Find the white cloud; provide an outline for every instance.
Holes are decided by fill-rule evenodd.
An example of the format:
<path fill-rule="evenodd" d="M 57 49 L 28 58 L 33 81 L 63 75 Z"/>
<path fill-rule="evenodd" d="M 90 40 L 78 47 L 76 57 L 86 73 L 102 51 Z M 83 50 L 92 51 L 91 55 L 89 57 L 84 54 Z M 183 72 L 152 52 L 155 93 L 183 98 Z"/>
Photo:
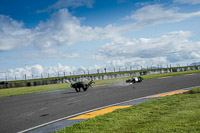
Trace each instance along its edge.
<path fill-rule="evenodd" d="M 74 16 L 66 9 L 62 9 L 57 12 L 55 12 L 47 22 L 42 22 L 33 30 L 34 36 L 33 43 L 37 46 L 41 48 L 47 48 L 53 45 L 70 45 L 81 42 L 86 41 L 90 41 L 104 39 L 109 39 L 117 41 L 123 39 L 122 35 L 130 32 L 134 32 L 145 28 L 151 26 L 159 24 L 169 23 L 181 21 L 187 19 L 194 17 L 200 16 L 200 12 L 186 13 L 178 13 L 177 10 L 171 9 L 166 9 L 161 6 L 163 5 L 150 5 L 142 8 L 136 11 L 130 16 L 126 18 L 134 20 L 134 22 L 117 27 L 110 24 L 103 28 L 99 27 L 95 27 L 85 26 L 81 25 L 81 19 Z"/>
<path fill-rule="evenodd" d="M 133 12 L 131 16 L 128 16 L 125 18 L 135 20 L 136 22 L 126 26 L 125 29 L 127 29 L 131 27 L 137 27 L 136 30 L 146 27 L 159 24 L 169 23 L 181 21 L 187 19 L 194 17 L 200 16 L 200 11 L 196 12 L 188 13 L 178 13 L 177 10 L 173 9 L 166 9 L 161 6 L 163 5 L 150 5 L 146 6 L 137 10 L 138 11 Z"/>
<path fill-rule="evenodd" d="M 22 22 L 18 22 L 14 20 L 8 16 L 0 15 L 0 51 L 14 50 L 17 49 L 30 45 L 31 39 L 31 30 L 27 29 L 23 27 L 23 23 Z"/>
<path fill-rule="evenodd" d="M 57 66 L 54 66 L 44 67 L 38 64 L 36 64 L 32 66 L 20 67 L 21 68 L 10 69 L 4 72 L 0 73 L 0 80 L 5 80 L 5 78 L 6 76 L 8 80 L 15 80 L 15 76 L 17 80 L 21 80 L 25 79 L 25 74 L 27 79 L 32 79 L 32 75 L 33 77 L 34 78 L 41 78 L 41 73 L 43 76 L 43 78 L 47 78 L 48 76 L 53 77 L 57 77 L 59 72 L 59 76 L 63 76 L 65 71 L 65 75 L 76 74 L 82 74 L 87 71 L 87 68 L 83 67 L 84 66 L 77 67 L 63 66 L 62 64 L 58 63 Z M 90 69 L 92 69 L 91 67 Z"/>
<path fill-rule="evenodd" d="M 97 39 L 102 39 L 114 37 L 115 32 L 111 32 L 112 26 L 110 25 L 104 28 L 96 27 L 93 28 L 89 26 L 81 26 L 81 19 L 71 15 L 68 11 L 67 9 L 62 9 L 52 15 L 50 19 L 45 22 L 41 22 L 38 26 L 33 29 L 28 29 L 24 28 L 23 23 L 18 22 L 14 20 L 8 16 L 0 15 L 0 38 L 1 36 L 0 43 L 0 51 L 14 50 L 17 49 L 27 46 L 35 46 L 38 48 L 42 49 L 46 49 L 51 47 L 54 46 L 71 45 L 80 42 L 85 41 L 89 41 Z"/>
<path fill-rule="evenodd" d="M 27 66 L 23 68 L 19 68 L 11 69 L 7 70 L 5 73 L 1 73 L 0 76 L 0 80 L 5 80 L 5 76 L 6 76 L 8 80 L 15 80 L 15 77 L 18 81 L 19 80 L 25 79 L 25 75 L 27 79 L 30 78 L 28 79 L 32 78 L 32 75 L 34 75 L 36 79 L 36 75 L 37 77 L 42 75 L 40 74 L 44 72 L 44 71 L 43 67 L 41 65 L 37 64 L 32 66 Z"/>
<path fill-rule="evenodd" d="M 200 54 L 200 46 L 198 42 L 194 42 L 189 39 L 192 35 L 193 34 L 189 31 L 174 31 L 176 32 L 171 32 L 166 35 L 164 35 L 159 38 L 147 38 L 133 39 L 127 38 L 123 40 L 120 42 L 114 42 L 108 43 L 100 48 L 98 58 L 99 60 L 101 56 L 104 59 L 108 59 L 109 61 L 114 60 L 120 60 L 120 62 L 124 62 L 121 60 L 128 60 L 125 62 L 131 61 L 128 62 L 133 62 L 133 60 L 137 59 L 145 61 L 145 64 L 155 63 L 155 64 L 160 61 L 164 63 L 171 63 L 180 61 L 184 61 L 192 59 L 198 59 L 198 58 Z M 124 64 L 122 63 L 122 65 L 126 65 Z"/>
<path fill-rule="evenodd" d="M 53 45 L 70 45 L 83 41 L 89 41 L 98 38 L 98 36 L 97 34 L 102 31 L 102 28 L 94 28 L 87 26 L 81 26 L 81 22 L 80 19 L 73 16 L 69 13 L 67 9 L 62 9 L 52 15 L 50 19 L 46 22 L 41 22 L 34 30 L 34 39 L 33 43 L 37 46 L 41 48 L 47 48 L 52 46 Z"/>
<path fill-rule="evenodd" d="M 33 41 L 32 43 L 36 46 L 41 49 L 45 49 L 50 47 L 53 46 L 72 45 L 80 42 L 97 40 L 106 39 L 112 39 L 117 40 L 121 38 L 120 33 L 119 33 L 117 28 L 111 25 L 109 25 L 103 28 L 99 27 L 82 26 L 81 23 L 81 19 L 71 15 L 67 9 L 62 9 L 52 15 L 50 19 L 46 22 L 41 22 L 33 31 Z"/>
<path fill-rule="evenodd" d="M 44 72 L 44 70 L 42 66 L 38 64 L 32 66 L 32 67 L 26 67 L 26 69 L 28 71 L 28 73 L 32 73 L 33 75 L 39 75 Z M 27 73 L 27 72 L 26 73 Z"/>
<path fill-rule="evenodd" d="M 200 0 L 173 0 L 174 3 L 189 4 L 200 4 Z"/>
<path fill-rule="evenodd" d="M 108 60 L 106 61 L 107 67 L 108 68 L 112 71 L 113 68 L 118 69 L 120 68 L 122 70 L 131 70 L 129 69 L 134 70 L 140 69 L 142 68 L 140 67 L 145 68 L 153 66 L 158 67 L 156 66 L 162 64 L 166 64 L 168 63 L 166 57 L 161 57 L 147 58 L 149 59 L 145 58 L 138 57 L 130 58 L 122 58 L 122 57 L 117 59 L 112 60 Z"/>
<path fill-rule="evenodd" d="M 44 50 L 36 51 L 31 51 L 17 55 L 12 56 L 9 58 L 16 59 L 21 59 L 23 56 L 23 59 L 27 59 L 40 58 L 40 59 L 45 58 L 43 59 L 49 58 L 51 59 L 56 58 L 60 59 L 61 58 L 74 58 L 79 57 L 79 54 L 77 54 L 67 51 L 62 50 L 50 49 L 42 49 Z"/>
<path fill-rule="evenodd" d="M 89 8 L 92 8 L 94 3 L 94 0 L 58 0 L 56 3 L 50 6 L 46 9 L 37 11 L 37 13 L 47 12 L 53 10 L 53 9 L 55 10 L 65 8 L 71 8 L 69 7 L 74 8 L 85 6 Z"/>
<path fill-rule="evenodd" d="M 44 50 L 40 53 L 46 55 L 48 59 L 49 58 L 70 58 L 79 57 L 79 55 L 78 54 L 74 54 L 69 52 L 58 50 L 60 51 L 53 49 L 48 49 Z"/>
<path fill-rule="evenodd" d="M 108 43 L 100 48 L 99 53 L 95 58 L 99 60 L 103 60 L 105 62 L 101 65 L 95 65 L 91 67 L 87 68 L 83 66 L 77 67 L 71 66 L 65 66 L 59 63 L 57 66 L 42 67 L 41 65 L 37 64 L 32 66 L 28 66 L 21 68 L 10 69 L 4 73 L 0 73 L 0 79 L 5 81 L 5 76 L 7 76 L 9 80 L 14 80 L 15 76 L 18 80 L 23 79 L 25 74 L 28 79 L 32 79 L 32 74 L 34 78 L 40 78 L 42 73 L 44 77 L 48 77 L 48 72 L 51 77 L 58 76 L 58 71 L 60 76 L 64 76 L 64 71 L 66 75 L 73 74 L 81 74 L 89 72 L 92 73 L 96 73 L 99 68 L 101 73 L 105 69 L 103 68 L 107 68 L 107 71 L 114 71 L 114 67 L 117 72 L 119 68 L 122 70 L 131 69 L 137 70 L 135 69 L 141 69 L 141 65 L 144 68 L 148 67 L 155 66 L 162 64 L 163 66 L 170 63 L 183 62 L 187 62 L 188 60 L 199 59 L 200 57 L 200 43 L 191 41 L 190 38 L 193 34 L 189 31 L 174 31 L 162 36 L 158 38 L 142 38 L 138 39 L 122 38 L 121 41 Z M 50 49 L 48 52 L 51 53 L 55 51 Z"/>
<path fill-rule="evenodd" d="M 20 48 L 27 46 L 35 46 L 41 49 L 51 49 L 53 46 L 72 45 L 80 42 L 97 40 L 104 39 L 108 39 L 112 40 L 117 41 L 123 40 L 123 36 L 125 33 L 134 32 L 153 25 L 180 21 L 194 17 L 200 16 L 200 12 L 186 13 L 179 13 L 175 10 L 169 9 L 165 9 L 160 5 L 150 5 L 142 8 L 136 11 L 130 16 L 126 17 L 136 21 L 125 25 L 117 27 L 112 25 L 109 25 L 103 28 L 99 27 L 95 27 L 85 26 L 81 25 L 81 19 L 74 16 L 66 9 L 61 9 L 53 14 L 47 22 L 42 22 L 37 26 L 33 29 L 29 29 L 25 28 L 21 22 L 18 22 L 7 16 L 0 15 L 0 29 L 1 27 L 0 36 L 1 37 L 0 44 L 0 51 L 12 50 Z"/>
<path fill-rule="evenodd" d="M 97 69 L 99 69 L 99 73 L 104 72 L 104 68 L 107 68 L 107 71 L 111 72 L 112 71 L 113 73 L 113 69 L 112 62 L 107 61 L 106 64 L 100 65 L 95 65 L 88 68 L 87 68 L 83 66 L 76 67 L 74 66 L 65 66 L 60 63 L 59 62 L 56 66 L 52 66 L 44 67 L 38 64 L 32 65 L 34 66 L 29 66 L 12 69 L 6 70 L 8 71 L 2 72 L 0 74 L 0 79 L 1 81 L 5 81 L 6 76 L 7 78 L 7 80 L 15 80 L 15 76 L 16 78 L 16 80 L 24 80 L 26 74 L 26 79 L 32 79 L 32 75 L 34 79 L 38 78 L 42 78 L 41 77 L 42 74 L 43 78 L 52 77 L 58 77 L 58 73 L 60 77 L 61 76 L 66 76 L 72 74 L 70 75 L 85 74 L 83 73 L 88 74 L 89 71 L 90 75 L 92 73 L 97 73 Z M 117 70 L 118 69 L 116 65 L 116 72 Z M 121 67 L 121 70 L 123 70 L 123 67 Z"/>

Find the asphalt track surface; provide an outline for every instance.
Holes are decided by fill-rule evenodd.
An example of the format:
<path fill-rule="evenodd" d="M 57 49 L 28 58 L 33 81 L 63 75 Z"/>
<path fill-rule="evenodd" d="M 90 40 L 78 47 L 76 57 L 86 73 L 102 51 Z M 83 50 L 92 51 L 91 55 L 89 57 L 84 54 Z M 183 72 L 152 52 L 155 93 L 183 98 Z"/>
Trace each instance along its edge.
<path fill-rule="evenodd" d="M 113 104 L 129 100 L 147 96 L 162 93 L 180 89 L 185 88 L 196 86 L 200 86 L 200 74 L 194 74 L 192 75 L 186 75 L 163 78 L 157 79 L 145 80 L 141 83 L 137 83 L 132 85 L 127 85 L 124 83 L 118 83 L 90 88 L 85 92 L 81 92 L 77 93 L 74 89 L 64 90 L 51 92 L 26 95 L 9 97 L 4 98 L 0 98 L 0 133 L 13 133 L 25 130 L 32 127 L 58 119 L 89 110 Z"/>

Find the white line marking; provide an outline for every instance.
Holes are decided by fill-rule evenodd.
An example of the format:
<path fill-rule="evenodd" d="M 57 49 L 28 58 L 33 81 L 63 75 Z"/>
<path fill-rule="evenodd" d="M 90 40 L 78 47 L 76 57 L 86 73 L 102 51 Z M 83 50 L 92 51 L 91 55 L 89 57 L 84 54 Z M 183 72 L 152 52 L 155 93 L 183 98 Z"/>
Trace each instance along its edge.
<path fill-rule="evenodd" d="M 121 104 L 127 103 L 128 102 L 132 102 L 132 101 L 141 99 L 145 98 L 149 98 L 151 96 L 158 95 L 156 94 L 152 95 L 139 98 L 133 99 L 126 101 L 122 102 L 109 105 L 105 106 L 90 110 L 79 113 L 65 117 L 52 121 L 36 126 L 22 131 L 16 133 L 23 133 L 39 128 L 53 123 L 63 120 L 78 116 L 83 114 L 98 110 L 109 107 L 114 106 Z M 177 89 L 180 90 L 187 90 L 197 88 L 199 88 L 200 86 L 195 86 L 193 87 L 185 88 L 181 89 Z M 173 90 L 173 91 L 177 91 L 178 90 Z M 163 93 L 168 93 L 169 92 L 165 92 Z M 168 91 L 171 92 L 172 92 L 172 91 Z M 162 93 L 158 93 L 161 94 L 162 94 Z"/>

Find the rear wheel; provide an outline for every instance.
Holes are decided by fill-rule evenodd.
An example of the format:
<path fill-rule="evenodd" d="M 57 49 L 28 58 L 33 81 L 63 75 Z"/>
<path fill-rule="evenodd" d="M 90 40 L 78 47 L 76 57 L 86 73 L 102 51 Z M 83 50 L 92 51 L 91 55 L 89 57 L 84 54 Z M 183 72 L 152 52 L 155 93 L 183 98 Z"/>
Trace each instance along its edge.
<path fill-rule="evenodd" d="M 79 89 L 75 88 L 76 92 L 78 92 L 78 90 Z"/>
<path fill-rule="evenodd" d="M 80 92 L 80 88 L 75 88 L 76 92 Z"/>

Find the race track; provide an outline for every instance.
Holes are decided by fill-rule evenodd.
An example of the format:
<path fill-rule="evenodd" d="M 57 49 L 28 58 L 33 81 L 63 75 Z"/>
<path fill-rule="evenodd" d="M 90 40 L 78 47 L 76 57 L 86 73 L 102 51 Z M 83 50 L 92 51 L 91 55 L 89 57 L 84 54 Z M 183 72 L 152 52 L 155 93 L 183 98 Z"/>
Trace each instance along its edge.
<path fill-rule="evenodd" d="M 132 85 L 125 85 L 125 83 L 118 83 L 109 85 L 90 88 L 85 92 L 78 93 L 73 89 L 58 91 L 43 93 L 34 94 L 1 98 L 0 99 L 0 133 L 14 133 L 45 123 L 68 116 L 78 113 L 93 109 L 104 106 L 129 100 L 151 95 L 166 92 L 175 90 L 185 88 L 196 86 L 200 86 L 200 74 L 196 74 L 192 75 L 186 75 L 164 78 L 157 79 L 145 80 L 141 83 L 137 83 Z"/>

